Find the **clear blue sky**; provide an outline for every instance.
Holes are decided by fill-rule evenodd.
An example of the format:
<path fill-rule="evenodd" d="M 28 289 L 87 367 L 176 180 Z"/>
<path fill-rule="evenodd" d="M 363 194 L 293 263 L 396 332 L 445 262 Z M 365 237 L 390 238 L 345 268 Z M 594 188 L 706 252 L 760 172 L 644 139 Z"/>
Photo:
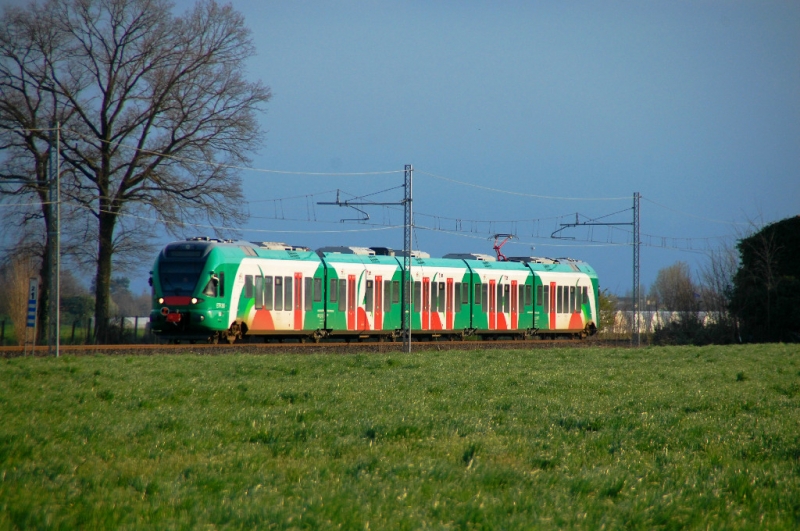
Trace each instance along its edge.
<path fill-rule="evenodd" d="M 581 257 L 595 266 L 605 287 L 621 294 L 631 286 L 631 247 L 607 245 L 629 241 L 629 227 L 574 230 L 566 233 L 595 243 L 550 240 L 561 215 L 598 217 L 632 207 L 633 192 L 642 193 L 641 226 L 644 244 L 641 250 L 642 282 L 649 285 L 661 268 L 683 259 L 696 268 L 705 255 L 661 247 L 702 248 L 719 244 L 715 237 L 733 237 L 751 221 L 770 222 L 800 213 L 800 1 L 593 2 L 234 2 L 252 30 L 258 55 L 250 62 L 250 74 L 272 87 L 274 96 L 262 121 L 266 132 L 262 151 L 252 159 L 255 168 L 301 172 L 365 172 L 402 170 L 404 164 L 414 164 L 414 204 L 417 225 L 452 230 L 457 222 L 421 214 L 462 219 L 461 234 L 417 229 L 418 246 L 436 256 L 455 251 L 492 252 L 488 232 L 516 232 L 519 243 L 506 245 L 507 254 Z M 402 184 L 402 173 L 379 176 L 312 176 L 243 172 L 252 218 L 242 236 L 251 240 L 276 240 L 308 245 L 381 245 L 402 248 L 402 229 L 380 230 L 371 225 L 336 222 L 359 213 L 336 207 L 313 206 L 316 201 L 333 201 L 335 188 L 352 195 L 370 194 Z M 376 207 L 366 209 L 377 224 L 402 224 L 402 212 Z M 401 189 L 369 197 L 377 202 L 401 199 Z M 466 221 L 535 220 L 539 222 L 491 225 Z M 575 198 L 625 198 L 601 201 L 544 199 L 532 195 Z M 507 194 L 459 184 L 452 180 L 525 194 Z M 282 209 L 285 218 L 318 220 L 314 222 L 270 220 Z M 606 220 L 631 221 L 630 210 Z M 315 194 L 308 198 L 273 200 Z"/>

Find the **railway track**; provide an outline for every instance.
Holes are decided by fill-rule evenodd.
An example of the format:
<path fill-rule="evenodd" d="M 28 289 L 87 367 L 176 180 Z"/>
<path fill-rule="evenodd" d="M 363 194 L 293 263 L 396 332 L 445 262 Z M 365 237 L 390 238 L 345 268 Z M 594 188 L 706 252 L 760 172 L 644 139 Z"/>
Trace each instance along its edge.
<path fill-rule="evenodd" d="M 83 356 L 88 355 L 162 355 L 200 354 L 213 355 L 238 354 L 310 354 L 314 353 L 333 354 L 403 352 L 403 343 L 366 342 L 340 342 L 314 343 L 285 342 L 281 343 L 243 342 L 232 345 L 220 344 L 215 345 L 202 343 L 160 344 L 81 345 L 61 345 L 59 350 L 61 355 Z M 508 340 L 486 341 L 425 341 L 412 343 L 412 352 L 451 350 L 515 349 L 522 350 L 547 349 L 551 348 L 630 347 L 630 340 L 589 339 L 585 340 L 562 339 L 560 340 L 538 340 L 518 341 Z M 7 358 L 20 357 L 26 354 L 22 346 L 0 347 L 0 357 Z M 46 345 L 36 346 L 32 353 L 29 346 L 27 355 L 42 357 L 49 355 L 49 349 Z"/>

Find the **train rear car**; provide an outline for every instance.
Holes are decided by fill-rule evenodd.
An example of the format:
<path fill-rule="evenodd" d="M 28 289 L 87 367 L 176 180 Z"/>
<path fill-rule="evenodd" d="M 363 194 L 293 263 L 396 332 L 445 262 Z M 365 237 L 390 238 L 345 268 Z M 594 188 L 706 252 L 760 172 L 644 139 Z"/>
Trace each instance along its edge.
<path fill-rule="evenodd" d="M 524 262 L 533 273 L 535 278 L 535 297 L 534 326 L 538 335 L 545 337 L 572 336 L 585 337 L 596 333 L 599 316 L 598 312 L 599 290 L 597 275 L 592 267 L 583 262 L 566 258 L 553 260 L 545 259 L 534 259 Z"/>

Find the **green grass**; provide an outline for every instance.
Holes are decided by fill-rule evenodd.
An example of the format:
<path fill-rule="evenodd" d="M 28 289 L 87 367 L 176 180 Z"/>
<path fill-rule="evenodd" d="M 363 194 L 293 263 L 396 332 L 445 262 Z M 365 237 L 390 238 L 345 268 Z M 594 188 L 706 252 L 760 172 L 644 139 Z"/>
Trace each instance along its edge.
<path fill-rule="evenodd" d="M 800 347 L 788 345 L 731 347 L 452 352 L 421 352 L 410 355 L 74 357 L 0 360 L 0 529 L 39 528 L 421 529 L 633 528 L 796 529 L 800 524 Z"/>

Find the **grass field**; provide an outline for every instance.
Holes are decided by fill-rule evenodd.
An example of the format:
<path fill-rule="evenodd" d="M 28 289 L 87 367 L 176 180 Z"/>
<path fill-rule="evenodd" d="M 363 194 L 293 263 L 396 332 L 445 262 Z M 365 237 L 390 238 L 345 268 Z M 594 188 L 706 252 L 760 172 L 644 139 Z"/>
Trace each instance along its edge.
<path fill-rule="evenodd" d="M 382 355 L 77 357 L 0 360 L 0 529 L 30 528 L 289 529 L 433 529 L 625 528 L 796 529 L 800 524 L 800 347 L 787 344 L 734 347 L 445 352 Z"/>

